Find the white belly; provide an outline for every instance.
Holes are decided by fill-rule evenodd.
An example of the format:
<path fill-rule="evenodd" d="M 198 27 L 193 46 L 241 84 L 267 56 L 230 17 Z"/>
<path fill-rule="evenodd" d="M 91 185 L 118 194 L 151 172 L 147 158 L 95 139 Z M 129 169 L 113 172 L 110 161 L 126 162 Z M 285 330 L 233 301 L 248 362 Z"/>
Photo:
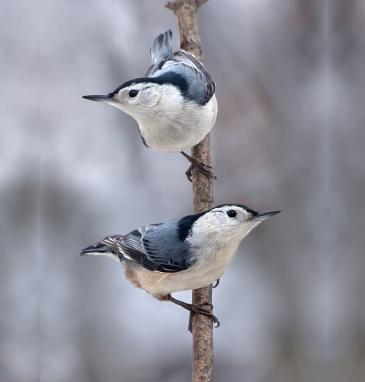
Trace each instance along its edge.
<path fill-rule="evenodd" d="M 222 276 L 231 259 L 235 253 L 237 246 L 233 247 L 227 248 L 225 250 L 208 255 L 188 269 L 183 271 L 173 273 L 157 272 L 151 272 L 139 266 L 134 271 L 135 278 L 138 280 L 138 286 L 155 296 L 164 295 L 171 293 L 204 287 L 214 282 Z"/>
<path fill-rule="evenodd" d="M 203 140 L 213 127 L 216 121 L 217 113 L 217 103 L 215 94 L 206 105 L 200 106 L 192 102 L 186 103 L 184 109 L 177 112 L 171 109 L 169 114 L 165 112 L 143 121 L 139 121 L 139 126 L 140 132 L 147 145 L 155 150 L 169 152 L 179 152 L 185 150 L 194 146 Z"/>

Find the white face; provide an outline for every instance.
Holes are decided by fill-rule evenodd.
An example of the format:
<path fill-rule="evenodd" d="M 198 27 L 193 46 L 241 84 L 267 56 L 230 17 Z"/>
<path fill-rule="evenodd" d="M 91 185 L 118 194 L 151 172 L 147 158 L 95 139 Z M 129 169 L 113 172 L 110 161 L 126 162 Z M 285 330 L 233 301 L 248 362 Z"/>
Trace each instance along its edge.
<path fill-rule="evenodd" d="M 253 220 L 254 217 L 252 213 L 243 208 L 239 206 L 233 205 L 228 205 L 212 209 L 207 215 L 211 225 L 216 227 L 219 231 L 233 234 L 240 231 L 247 229 L 244 227 L 252 227 L 256 226 L 260 222 Z"/>
<path fill-rule="evenodd" d="M 200 237 L 203 240 L 221 241 L 221 243 L 228 243 L 233 240 L 238 241 L 242 240 L 251 230 L 262 222 L 259 220 L 255 220 L 253 214 L 241 207 L 236 205 L 227 205 L 215 208 L 205 214 L 196 221 L 193 226 L 193 236 L 198 241 Z"/>
<path fill-rule="evenodd" d="M 161 86 L 157 84 L 149 83 L 137 83 L 121 89 L 114 97 L 113 100 L 109 101 L 109 104 L 118 108 L 132 116 L 137 117 L 142 114 L 147 113 L 159 102 L 161 95 Z"/>

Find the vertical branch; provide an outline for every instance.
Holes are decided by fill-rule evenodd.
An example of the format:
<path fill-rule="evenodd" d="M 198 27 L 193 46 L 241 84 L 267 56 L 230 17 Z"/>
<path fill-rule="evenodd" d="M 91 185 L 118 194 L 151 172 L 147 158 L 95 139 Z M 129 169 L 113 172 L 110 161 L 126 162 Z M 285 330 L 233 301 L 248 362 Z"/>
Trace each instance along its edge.
<path fill-rule="evenodd" d="M 213 375 L 213 322 L 208 316 L 194 314 L 192 321 L 193 351 L 192 376 L 192 382 L 208 382 L 212 381 Z M 174 2 L 169 2 L 165 5 L 174 12 L 178 20 L 180 34 L 181 48 L 192 54 L 200 60 L 202 53 L 200 38 L 198 31 L 197 14 L 198 8 L 208 0 L 177 0 Z M 213 179 L 207 177 L 195 168 L 193 171 L 193 198 L 194 208 L 197 213 L 202 212 L 214 206 L 213 193 Z M 211 157 L 210 138 L 208 134 L 202 142 L 192 148 L 192 156 L 202 162 L 211 165 Z M 207 287 L 193 290 L 192 300 L 194 304 L 212 303 L 212 285 Z"/>

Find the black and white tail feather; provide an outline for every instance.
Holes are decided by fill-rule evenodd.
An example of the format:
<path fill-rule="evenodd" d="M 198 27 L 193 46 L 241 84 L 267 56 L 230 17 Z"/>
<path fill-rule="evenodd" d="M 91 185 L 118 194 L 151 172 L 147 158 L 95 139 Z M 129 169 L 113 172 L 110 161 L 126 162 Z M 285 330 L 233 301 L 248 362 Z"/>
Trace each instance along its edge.
<path fill-rule="evenodd" d="M 152 65 L 156 67 L 160 66 L 163 62 L 172 57 L 172 31 L 168 30 L 161 34 L 154 40 L 153 45 L 150 51 L 151 57 Z"/>
<path fill-rule="evenodd" d="M 106 255 L 112 258 L 117 261 L 123 261 L 124 255 L 121 248 L 119 243 L 123 235 L 112 235 L 114 236 L 109 236 L 98 242 L 84 249 L 80 253 L 80 255 Z"/>

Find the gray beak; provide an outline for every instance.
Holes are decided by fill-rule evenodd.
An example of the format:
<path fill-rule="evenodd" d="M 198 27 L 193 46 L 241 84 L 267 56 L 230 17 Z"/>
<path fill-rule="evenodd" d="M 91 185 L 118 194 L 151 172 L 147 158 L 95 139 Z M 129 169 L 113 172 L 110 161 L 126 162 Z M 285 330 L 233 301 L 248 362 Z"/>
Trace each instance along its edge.
<path fill-rule="evenodd" d="M 87 95 L 82 97 L 82 98 L 89 100 L 100 102 L 107 102 L 112 101 L 113 98 L 109 95 Z"/>
<path fill-rule="evenodd" d="M 267 219 L 272 217 L 272 216 L 276 215 L 281 212 L 280 210 L 276 210 L 274 211 L 260 212 L 253 216 L 252 219 L 256 221 L 263 221 Z"/>

